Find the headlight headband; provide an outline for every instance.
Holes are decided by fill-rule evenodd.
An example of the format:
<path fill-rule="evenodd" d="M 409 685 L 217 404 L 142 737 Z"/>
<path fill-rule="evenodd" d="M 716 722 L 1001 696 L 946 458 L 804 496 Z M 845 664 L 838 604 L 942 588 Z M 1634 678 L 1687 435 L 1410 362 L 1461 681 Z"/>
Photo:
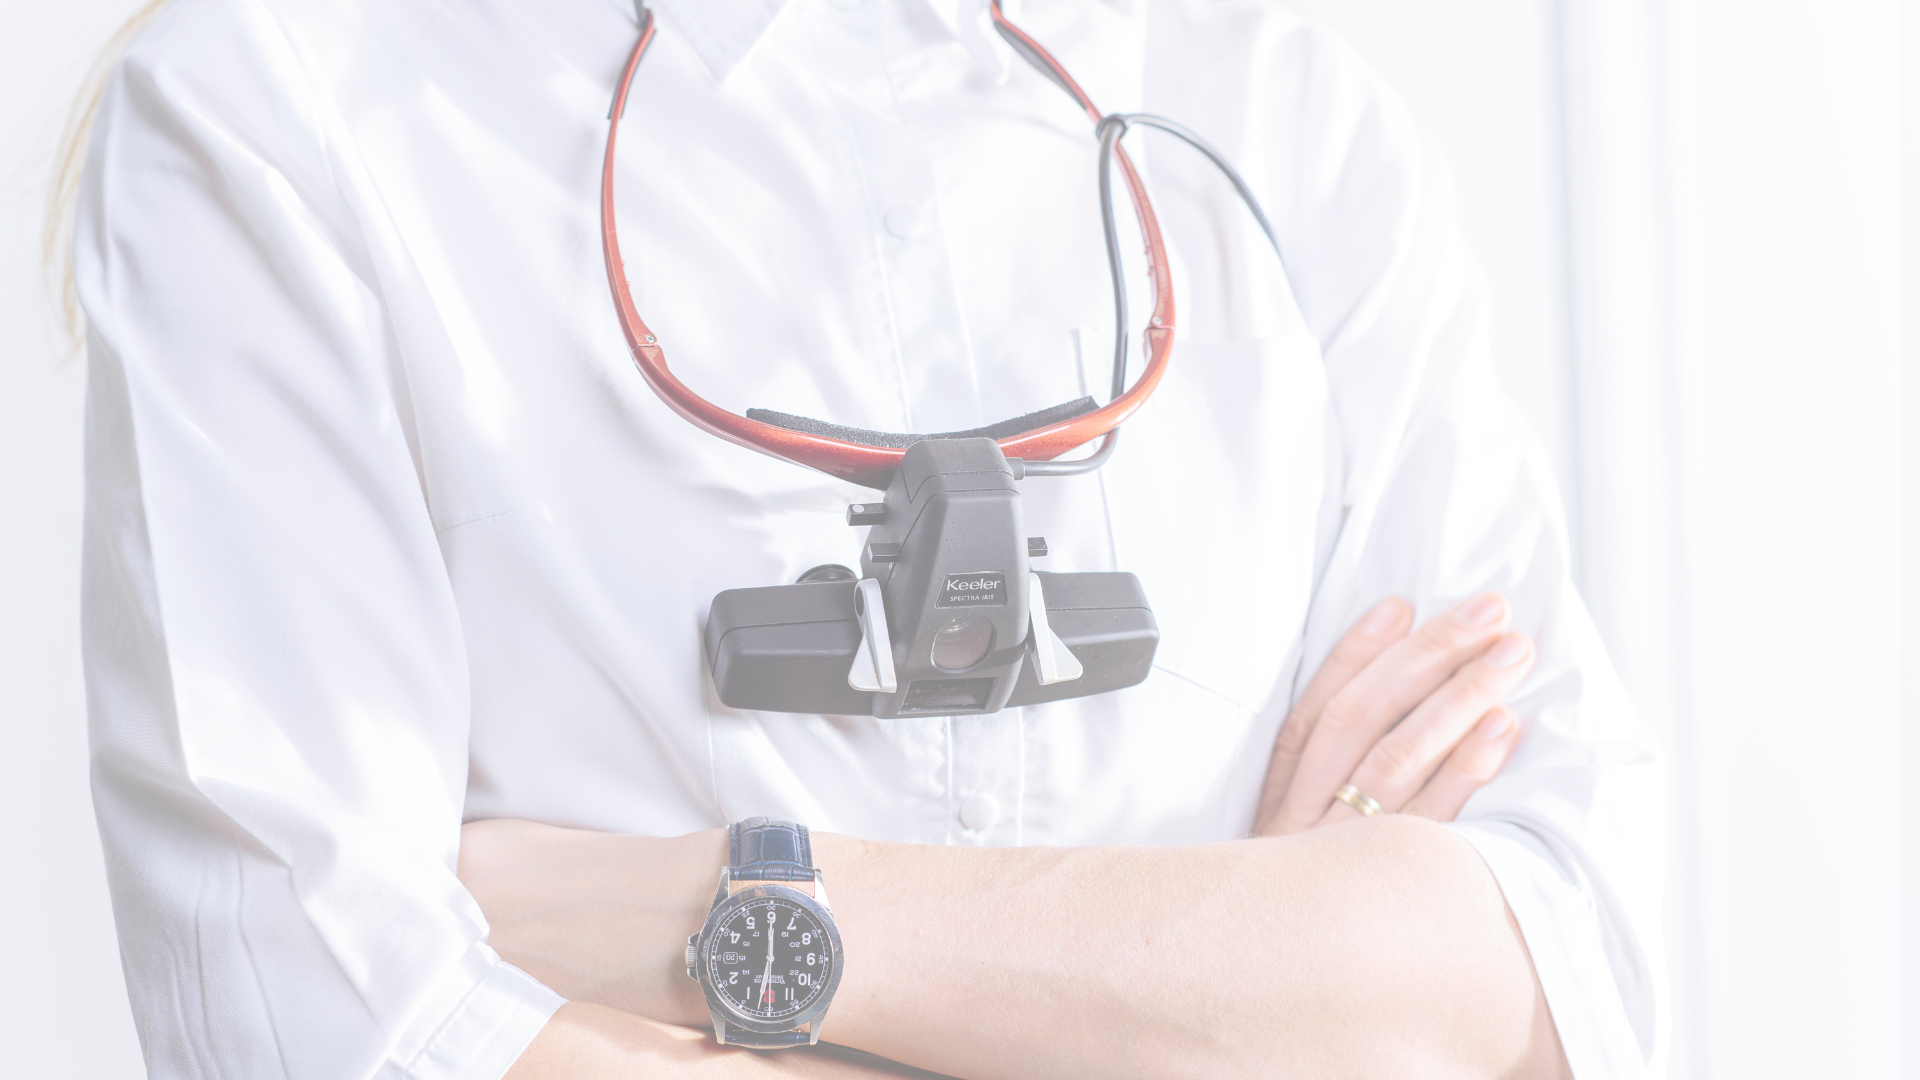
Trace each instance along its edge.
<path fill-rule="evenodd" d="M 1054 57 L 1006 18 L 997 0 L 990 7 L 995 28 L 1013 49 L 1074 98 L 1094 122 L 1102 143 L 1101 191 L 1118 320 L 1113 399 L 1097 408 L 1087 398 L 970 432 L 948 433 L 945 437 L 983 435 L 994 438 L 1008 459 L 1022 459 L 1031 474 L 1079 472 L 1096 466 L 1111 449 L 1116 428 L 1142 406 L 1163 376 L 1173 341 L 1175 307 L 1165 246 L 1142 180 L 1118 140 L 1126 127 L 1126 118 L 1106 118 Z M 642 29 L 618 82 L 610 113 L 601 189 L 601 229 L 604 258 L 613 299 L 636 366 L 654 392 L 677 413 L 700 428 L 742 446 L 871 488 L 885 489 L 913 437 L 862 431 L 756 409 L 751 411 L 776 423 L 728 412 L 692 391 L 669 370 L 659 338 L 646 326 L 633 301 L 618 240 L 614 198 L 617 130 L 635 73 L 656 29 L 652 11 L 638 5 Z M 1113 227 L 1107 161 L 1117 160 L 1146 245 L 1155 306 L 1143 334 L 1147 365 L 1132 387 L 1124 389 L 1126 342 L 1125 292 Z M 1099 452 L 1082 462 L 1051 463 L 1055 457 L 1105 436 Z"/>

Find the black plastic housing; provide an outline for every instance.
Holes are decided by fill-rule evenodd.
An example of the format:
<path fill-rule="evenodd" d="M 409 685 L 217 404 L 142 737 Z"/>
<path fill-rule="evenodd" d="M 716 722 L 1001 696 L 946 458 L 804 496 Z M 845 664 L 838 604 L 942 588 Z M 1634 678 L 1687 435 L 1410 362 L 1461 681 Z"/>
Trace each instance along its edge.
<path fill-rule="evenodd" d="M 862 635 L 853 607 L 854 582 L 830 582 L 729 590 L 715 597 L 705 631 L 705 648 L 721 703 L 735 709 L 839 715 L 880 715 L 891 697 L 904 697 L 911 688 L 903 671 L 900 695 L 865 693 L 850 688 L 846 678 Z M 1053 630 L 1086 669 L 1080 679 L 1042 687 L 1024 665 L 1002 707 L 1029 705 L 1121 689 L 1138 684 L 1148 676 L 1158 641 L 1158 627 L 1137 578 L 1129 573 L 1039 573 Z M 953 715 L 993 711 L 986 707 L 934 707 L 905 715 Z M 940 679 L 959 682 L 965 675 Z"/>
<path fill-rule="evenodd" d="M 704 633 L 705 650 L 721 702 L 734 709 L 849 715 L 871 715 L 874 694 L 853 690 L 846 678 L 862 636 L 854 606 L 855 582 L 830 582 L 727 590 L 715 596 Z"/>
<path fill-rule="evenodd" d="M 731 707 L 756 710 L 892 717 L 972 714 L 1119 689 L 1146 678 L 1157 643 L 1157 627 L 1136 577 L 1123 573 L 1047 575 L 1042 581 L 1046 622 L 1036 623 L 1029 559 L 1046 552 L 1045 540 L 1026 535 L 1014 467 L 991 438 L 926 439 L 908 446 L 881 502 L 850 506 L 847 520 L 869 525 L 858 581 L 821 581 L 818 567 L 796 585 L 723 591 L 714 600 L 704 638 L 720 701 Z M 863 636 L 856 598 L 864 595 L 884 609 L 885 664 L 862 663 L 863 692 L 847 684 Z M 1038 660 L 1063 676 L 1070 670 L 1047 638 L 1034 639 L 1033 626 L 1047 624 L 1082 666 L 1081 675 L 1042 686 L 1031 667 Z M 883 637 L 879 622 L 869 621 L 877 648 Z"/>

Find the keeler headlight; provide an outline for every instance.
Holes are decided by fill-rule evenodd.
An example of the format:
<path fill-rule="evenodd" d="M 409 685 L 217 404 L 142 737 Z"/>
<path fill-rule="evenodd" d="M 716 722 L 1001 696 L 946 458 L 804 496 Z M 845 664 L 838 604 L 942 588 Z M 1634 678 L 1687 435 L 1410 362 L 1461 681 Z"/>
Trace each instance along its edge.
<path fill-rule="evenodd" d="M 883 502 L 851 505 L 847 523 L 869 528 L 858 574 L 840 567 L 815 568 L 795 584 L 730 590 L 715 596 L 705 631 L 705 651 L 721 702 L 737 709 L 891 717 L 979 713 L 1120 689 L 1142 682 L 1150 670 L 1159 632 L 1138 580 L 1128 573 L 1042 573 L 1029 564 L 1046 553 L 1045 540 L 1025 535 L 1016 483 L 1028 477 L 1077 475 L 1100 467 L 1113 451 L 1119 425 L 1143 405 L 1165 372 L 1174 339 L 1174 302 L 1167 253 L 1144 183 L 1119 142 L 1133 123 L 1173 133 L 1207 156 L 1231 180 L 1277 252 L 1274 231 L 1245 182 L 1209 144 L 1176 123 L 1145 114 L 1103 115 L 1055 58 L 1006 19 L 996 0 L 990 9 L 995 28 L 1011 47 L 1087 111 L 1099 142 L 1100 205 L 1114 298 L 1116 334 L 1110 399 L 1104 406 L 1087 397 L 975 430 L 925 435 L 870 431 L 762 409 L 736 415 L 700 397 L 670 372 L 663 347 L 633 304 L 620 248 L 614 204 L 615 138 L 635 73 L 656 29 L 650 12 L 639 2 L 641 33 L 614 91 L 602 177 L 602 249 L 616 310 L 638 370 L 658 396 L 684 418 L 720 438 L 884 492 Z M 1126 385 L 1129 317 L 1112 196 L 1112 167 L 1117 163 L 1145 242 L 1154 304 L 1142 336 L 1146 362 L 1133 386 Z M 1065 462 L 1058 456 L 1099 441 L 1089 456 Z"/>
<path fill-rule="evenodd" d="M 813 580 L 789 585 L 728 590 L 715 597 L 705 631 L 705 650 L 721 702 L 740 709 L 894 717 L 978 713 L 1130 687 L 1147 677 L 1158 640 L 1157 624 L 1136 577 L 1127 573 L 1053 574 L 1033 571 L 1030 561 L 1045 552 L 1044 539 L 1026 537 L 1013 465 L 990 438 L 925 440 L 908 448 L 882 503 L 856 504 L 848 518 L 869 524 L 858 580 Z"/>

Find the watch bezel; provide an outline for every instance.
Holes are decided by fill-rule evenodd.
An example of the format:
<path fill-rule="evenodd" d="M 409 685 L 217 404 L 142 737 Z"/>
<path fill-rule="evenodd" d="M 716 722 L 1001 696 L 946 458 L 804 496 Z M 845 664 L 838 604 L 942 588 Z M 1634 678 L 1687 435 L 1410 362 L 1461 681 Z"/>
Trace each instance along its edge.
<path fill-rule="evenodd" d="M 810 1025 L 809 1033 L 815 1032 L 837 990 L 842 974 L 843 944 L 830 908 L 814 897 L 794 887 L 775 883 L 764 883 L 746 887 L 718 902 L 711 908 L 696 945 L 695 973 L 716 1017 L 723 1017 L 729 1025 L 748 1031 L 764 1034 L 779 1033 Z M 713 943 L 713 928 L 723 922 L 731 912 L 749 902 L 765 898 L 779 898 L 796 902 L 816 918 L 825 931 L 831 952 L 830 973 L 818 997 L 813 1004 L 791 1016 L 772 1020 L 751 1017 L 740 1012 L 727 996 L 719 992 L 710 979 L 709 950 Z"/>

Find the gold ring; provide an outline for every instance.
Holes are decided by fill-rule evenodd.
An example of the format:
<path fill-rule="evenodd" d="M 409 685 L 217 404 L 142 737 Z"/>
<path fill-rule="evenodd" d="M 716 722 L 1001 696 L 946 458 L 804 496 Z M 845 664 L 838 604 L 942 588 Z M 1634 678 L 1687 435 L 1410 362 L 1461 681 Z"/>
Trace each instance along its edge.
<path fill-rule="evenodd" d="M 1371 817 L 1382 813 L 1382 808 L 1378 802 L 1358 789 L 1355 785 L 1348 783 L 1335 792 L 1334 797 L 1338 800 L 1345 803 L 1364 816 Z"/>

